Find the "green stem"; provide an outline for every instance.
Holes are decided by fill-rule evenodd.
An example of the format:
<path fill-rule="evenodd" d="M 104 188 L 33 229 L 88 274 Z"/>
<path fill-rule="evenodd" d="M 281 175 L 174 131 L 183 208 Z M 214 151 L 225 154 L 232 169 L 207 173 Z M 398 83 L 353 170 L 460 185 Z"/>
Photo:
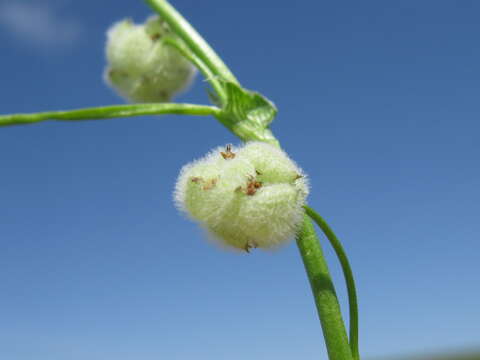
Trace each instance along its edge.
<path fill-rule="evenodd" d="M 180 37 L 196 56 L 197 56 L 202 60 L 215 76 L 219 76 L 221 80 L 231 81 L 238 84 L 238 81 L 229 69 L 217 54 L 203 38 L 180 13 L 165 0 L 146 0 L 150 7 L 160 14 L 160 15 L 169 25 L 176 34 Z"/>
<path fill-rule="evenodd" d="M 343 271 L 348 293 L 350 326 L 350 347 L 355 360 L 360 360 L 358 340 L 358 329 L 359 325 L 358 316 L 358 307 L 355 283 L 353 273 L 346 254 L 345 250 L 333 231 L 324 219 L 316 212 L 311 208 L 307 206 L 304 206 L 307 215 L 312 218 L 324 233 L 330 242 L 340 262 Z"/>
<path fill-rule="evenodd" d="M 56 111 L 27 114 L 12 114 L 0 116 L 0 126 L 27 124 L 48 120 L 64 120 L 68 121 L 83 120 L 104 119 L 120 117 L 126 117 L 146 115 L 155 115 L 170 114 L 216 116 L 222 111 L 219 108 L 212 106 L 189 104 L 160 103 L 153 103 L 149 104 L 141 104 L 117 105 L 102 107 L 89 108 L 66 111 Z"/>
<path fill-rule="evenodd" d="M 226 104 L 227 100 L 227 94 L 224 88 L 219 80 L 201 60 L 194 54 L 183 44 L 179 41 L 171 37 L 166 37 L 162 39 L 164 43 L 175 48 L 183 56 L 196 66 L 199 71 L 203 74 L 205 78 L 212 86 L 220 99 L 222 105 Z"/>
<path fill-rule="evenodd" d="M 327 266 L 311 222 L 307 220 L 299 235 L 297 240 L 312 287 L 318 310 L 329 354 L 331 360 L 352 360 L 352 355 L 350 349 L 338 302 L 328 270 Z M 204 68 L 203 63 L 213 75 L 218 76 L 223 80 L 231 81 L 238 84 L 237 80 L 220 58 L 191 25 L 165 0 L 146 0 L 149 5 L 160 14 L 173 30 L 185 43 L 199 60 L 191 59 L 208 78 L 211 74 Z M 238 136 L 240 134 L 222 120 L 222 117 L 216 117 Z M 259 139 L 249 136 L 239 136 L 245 141 Z M 220 97 L 223 98 L 223 88 L 220 83 L 221 91 L 215 88 Z M 188 53 L 183 51 L 184 56 L 188 57 Z M 276 141 L 273 135 L 272 139 Z"/>
<path fill-rule="evenodd" d="M 328 353 L 330 360 L 353 360 L 351 351 L 349 347 L 347 335 L 335 291 L 322 250 L 311 221 L 305 216 L 302 228 L 297 235 L 297 244 L 300 251 L 309 280 L 319 316 Z"/>

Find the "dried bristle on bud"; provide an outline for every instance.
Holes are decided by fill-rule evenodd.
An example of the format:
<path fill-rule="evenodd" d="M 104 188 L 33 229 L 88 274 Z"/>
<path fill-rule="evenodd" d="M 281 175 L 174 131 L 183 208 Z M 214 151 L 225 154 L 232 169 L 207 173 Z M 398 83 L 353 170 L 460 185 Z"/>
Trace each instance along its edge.
<path fill-rule="evenodd" d="M 273 249 L 293 238 L 302 220 L 304 212 L 303 208 L 308 192 L 308 184 L 305 174 L 283 151 L 271 145 L 260 142 L 250 142 L 243 146 L 235 149 L 230 145 L 215 149 L 204 157 L 183 167 L 177 181 L 175 191 L 175 200 L 177 207 L 199 223 L 221 244 L 248 252 L 253 248 Z"/>
<path fill-rule="evenodd" d="M 176 94 L 184 90 L 191 82 L 196 72 L 195 67 L 175 49 L 161 41 L 164 36 L 175 36 L 164 21 L 157 16 L 149 17 L 144 25 L 136 25 L 130 20 L 124 20 L 116 23 L 107 31 L 106 55 L 108 64 L 104 73 L 105 80 L 119 95 L 132 102 L 167 102 Z"/>

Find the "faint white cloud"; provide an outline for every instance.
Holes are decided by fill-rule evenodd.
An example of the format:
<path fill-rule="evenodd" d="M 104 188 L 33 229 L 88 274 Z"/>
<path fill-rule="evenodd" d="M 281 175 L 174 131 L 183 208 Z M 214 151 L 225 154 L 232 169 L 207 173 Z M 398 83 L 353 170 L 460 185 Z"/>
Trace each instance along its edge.
<path fill-rule="evenodd" d="M 11 33 L 21 40 L 28 42 L 32 45 L 43 47 L 52 47 L 69 45 L 79 39 L 82 32 L 82 28 L 81 24 L 73 19 L 65 18 L 58 14 L 53 7 L 47 4 L 36 4 L 11 0 L 7 2 L 0 3 L 0 24 L 7 28 Z"/>

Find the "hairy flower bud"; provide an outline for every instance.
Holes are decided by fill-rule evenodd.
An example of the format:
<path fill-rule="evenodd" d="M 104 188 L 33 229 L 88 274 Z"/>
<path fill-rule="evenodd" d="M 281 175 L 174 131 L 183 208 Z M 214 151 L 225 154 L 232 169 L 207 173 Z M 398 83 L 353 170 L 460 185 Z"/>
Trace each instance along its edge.
<path fill-rule="evenodd" d="M 174 36 L 165 22 L 157 16 L 152 16 L 142 25 L 136 25 L 130 20 L 123 20 L 113 25 L 107 32 L 106 54 L 108 65 L 104 74 L 105 81 L 123 97 L 133 102 L 167 102 L 177 93 L 185 89 L 191 82 L 196 71 L 192 64 L 176 50 L 162 41 L 162 36 Z"/>
<path fill-rule="evenodd" d="M 244 146 L 234 150 L 229 144 L 226 148 L 217 148 L 202 158 L 183 167 L 178 178 L 175 191 L 175 200 L 178 208 L 200 223 L 219 243 L 231 247 L 248 251 L 252 248 L 273 248 L 293 238 L 304 214 L 303 207 L 308 191 L 308 184 L 304 173 L 283 151 L 271 145 L 260 142 L 249 142 Z"/>

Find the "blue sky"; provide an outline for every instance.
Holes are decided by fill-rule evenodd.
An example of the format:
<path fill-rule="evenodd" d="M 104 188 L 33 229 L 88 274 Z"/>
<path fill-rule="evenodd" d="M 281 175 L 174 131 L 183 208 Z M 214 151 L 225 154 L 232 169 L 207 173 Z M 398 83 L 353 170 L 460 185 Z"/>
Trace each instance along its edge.
<path fill-rule="evenodd" d="M 322 1 L 281 2 L 270 0 L 220 1 L 171 0 L 217 50 L 245 87 L 260 91 L 276 103 L 280 113 L 271 127 L 286 150 L 310 174 L 312 189 L 309 201 L 330 223 L 344 243 L 356 274 L 360 306 L 360 338 L 363 357 L 424 353 L 480 346 L 479 273 L 480 234 L 479 207 L 480 58 L 478 17 L 480 3 L 473 1 L 332 2 Z M 0 129 L 0 358 L 9 360 L 200 359 L 326 359 L 321 332 L 301 260 L 294 242 L 275 252 L 230 253 L 209 244 L 198 227 L 177 213 L 172 201 L 173 186 L 180 167 L 218 145 L 239 142 L 213 119 L 166 116 L 69 123 L 54 122 Z M 126 16 L 142 22 L 151 12 L 142 1 L 4 1 L 0 1 L 0 113 L 27 112 L 122 103 L 102 82 L 104 34 L 110 24 Z M 322 240 L 344 309 L 345 293 L 339 266 L 326 241 Z M 205 82 L 199 77 L 191 90 L 177 101 L 207 103 Z"/>

